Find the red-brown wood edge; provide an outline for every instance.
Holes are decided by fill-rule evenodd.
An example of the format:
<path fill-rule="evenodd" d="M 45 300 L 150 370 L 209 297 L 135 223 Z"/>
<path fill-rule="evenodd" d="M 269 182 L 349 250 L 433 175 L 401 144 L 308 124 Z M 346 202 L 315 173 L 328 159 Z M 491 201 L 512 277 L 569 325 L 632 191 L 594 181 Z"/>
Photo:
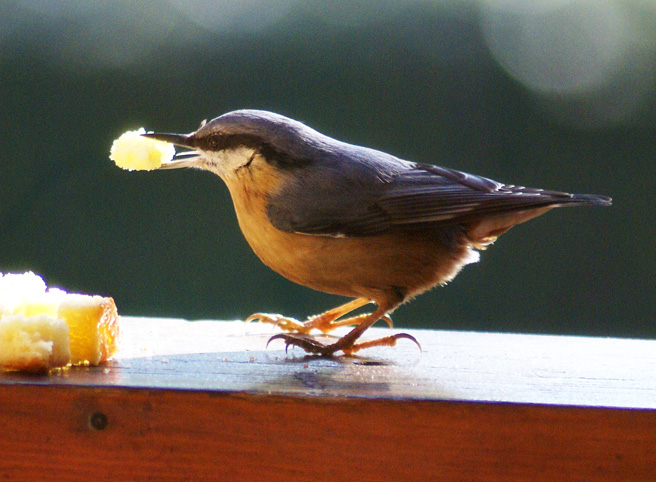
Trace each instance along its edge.
<path fill-rule="evenodd" d="M 0 386 L 0 481 L 178 481 L 182 480 L 271 481 L 487 481 L 656 481 L 656 411 L 649 410 L 448 401 L 397 400 L 269 396 L 198 391 L 104 387 L 100 388 L 19 384 Z"/>

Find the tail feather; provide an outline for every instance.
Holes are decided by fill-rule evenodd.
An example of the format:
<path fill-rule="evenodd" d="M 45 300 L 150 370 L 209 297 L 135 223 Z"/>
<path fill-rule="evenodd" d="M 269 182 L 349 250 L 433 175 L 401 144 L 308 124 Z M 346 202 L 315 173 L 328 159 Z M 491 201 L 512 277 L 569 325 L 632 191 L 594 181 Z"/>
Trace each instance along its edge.
<path fill-rule="evenodd" d="M 587 194 L 570 194 L 558 192 L 543 192 L 539 193 L 544 196 L 542 206 L 538 203 L 520 210 L 501 210 L 497 213 L 477 219 L 470 224 L 467 235 L 475 248 L 484 249 L 495 241 L 497 237 L 504 233 L 516 225 L 527 221 L 545 213 L 553 208 L 571 206 L 610 206 L 612 202 L 611 197 Z"/>
<path fill-rule="evenodd" d="M 579 205 L 602 206 L 610 206 L 612 203 L 612 198 L 606 196 L 587 194 L 574 194 L 569 202 L 563 204 L 572 205 Z"/>

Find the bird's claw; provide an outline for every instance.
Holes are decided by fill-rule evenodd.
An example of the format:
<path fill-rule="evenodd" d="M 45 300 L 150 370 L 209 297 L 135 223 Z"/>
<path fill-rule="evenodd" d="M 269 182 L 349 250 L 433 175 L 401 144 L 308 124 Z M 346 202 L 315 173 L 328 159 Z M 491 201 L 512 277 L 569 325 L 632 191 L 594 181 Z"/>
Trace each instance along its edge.
<path fill-rule="evenodd" d="M 349 349 L 343 349 L 344 352 L 350 355 L 362 349 L 380 346 L 395 346 L 398 339 L 407 339 L 413 342 L 418 348 L 421 354 L 423 351 L 421 345 L 415 337 L 407 333 L 399 333 L 397 334 L 355 344 Z"/>
<path fill-rule="evenodd" d="M 272 341 L 280 339 L 285 340 L 285 352 L 288 353 L 289 346 L 297 346 L 309 353 L 325 356 L 331 356 L 337 349 L 329 350 L 334 345 L 325 345 L 306 335 L 277 334 L 269 339 L 266 346 L 267 348 Z"/>
<path fill-rule="evenodd" d="M 340 338 L 334 343 L 326 345 L 307 335 L 279 334 L 275 335 L 268 340 L 266 347 L 274 340 L 284 340 L 285 344 L 285 352 L 288 353 L 289 346 L 296 346 L 311 354 L 323 356 L 333 356 L 336 352 L 341 351 L 346 355 L 351 355 L 363 349 L 379 346 L 395 346 L 398 339 L 407 339 L 415 343 L 422 353 L 421 346 L 415 337 L 406 333 L 398 333 L 398 334 L 358 343 L 349 342 L 344 338 Z"/>
<path fill-rule="evenodd" d="M 278 314 L 262 313 L 255 313 L 247 318 L 245 322 L 257 321 L 261 323 L 269 323 L 274 325 L 274 327 L 278 327 L 285 331 L 306 334 L 310 331 L 305 325 L 305 324 L 295 319 Z"/>

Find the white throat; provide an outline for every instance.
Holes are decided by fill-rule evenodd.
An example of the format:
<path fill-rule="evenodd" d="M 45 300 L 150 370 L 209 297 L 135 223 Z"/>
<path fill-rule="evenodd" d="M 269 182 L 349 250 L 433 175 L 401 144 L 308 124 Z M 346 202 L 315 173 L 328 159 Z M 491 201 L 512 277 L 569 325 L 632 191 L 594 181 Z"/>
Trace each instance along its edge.
<path fill-rule="evenodd" d="M 238 169 L 250 163 L 255 155 L 256 151 L 248 147 L 238 147 L 238 148 L 219 151 L 203 151 L 199 150 L 200 157 L 197 166 L 201 168 L 212 172 L 224 179 L 231 177 Z"/>

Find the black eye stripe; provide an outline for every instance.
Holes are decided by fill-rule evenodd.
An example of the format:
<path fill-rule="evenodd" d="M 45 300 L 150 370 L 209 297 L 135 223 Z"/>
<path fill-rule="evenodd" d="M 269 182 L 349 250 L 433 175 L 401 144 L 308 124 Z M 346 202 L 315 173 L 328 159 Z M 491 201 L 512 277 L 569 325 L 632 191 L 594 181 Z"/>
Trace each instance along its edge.
<path fill-rule="evenodd" d="M 210 150 L 215 151 L 229 149 L 234 149 L 240 147 L 249 147 L 258 150 L 263 143 L 259 137 L 253 135 L 243 134 L 225 134 L 216 133 L 197 138 L 196 143 L 197 147 L 204 150 Z"/>
<path fill-rule="evenodd" d="M 242 147 L 250 148 L 262 155 L 267 162 L 281 168 L 289 168 L 300 167 L 308 164 L 311 161 L 307 159 L 294 158 L 283 154 L 277 149 L 257 136 L 252 134 L 228 134 L 214 133 L 202 137 L 198 137 L 195 141 L 195 146 L 201 150 L 212 151 L 235 149 Z"/>

